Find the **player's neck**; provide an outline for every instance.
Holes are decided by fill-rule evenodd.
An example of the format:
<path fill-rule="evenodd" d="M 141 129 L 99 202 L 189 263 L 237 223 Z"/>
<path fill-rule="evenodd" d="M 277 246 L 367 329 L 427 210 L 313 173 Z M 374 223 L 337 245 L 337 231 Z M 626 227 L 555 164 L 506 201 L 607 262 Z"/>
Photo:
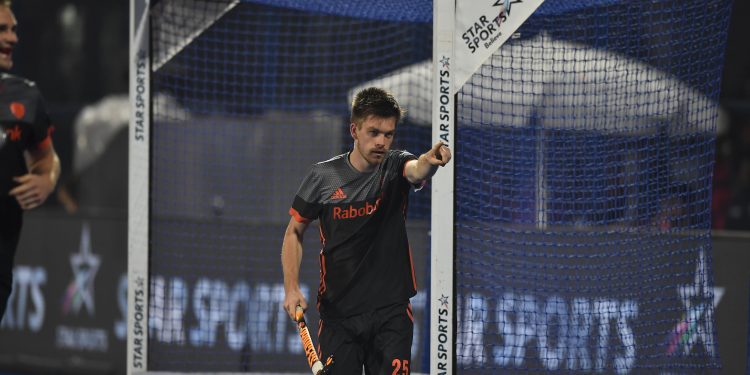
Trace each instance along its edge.
<path fill-rule="evenodd" d="M 372 164 L 365 159 L 362 155 L 360 149 L 355 145 L 353 149 L 348 156 L 350 164 L 358 171 L 362 173 L 369 173 L 373 172 L 377 168 L 377 164 Z"/>

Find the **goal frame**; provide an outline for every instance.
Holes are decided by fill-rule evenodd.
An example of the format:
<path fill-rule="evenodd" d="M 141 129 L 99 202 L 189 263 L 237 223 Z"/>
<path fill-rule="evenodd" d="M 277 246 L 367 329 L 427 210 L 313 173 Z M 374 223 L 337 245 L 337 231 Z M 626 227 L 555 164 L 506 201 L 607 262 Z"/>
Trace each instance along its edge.
<path fill-rule="evenodd" d="M 454 153 L 454 161 L 447 164 L 432 178 L 431 226 L 430 231 L 431 250 L 430 255 L 430 374 L 440 374 L 449 375 L 455 373 L 455 301 L 454 266 L 455 240 L 454 224 L 455 220 L 454 175 L 455 162 L 455 95 L 453 88 L 451 64 L 454 60 L 454 44 L 456 0 L 433 0 L 433 31 L 432 118 L 432 142 L 444 142 Z"/>
<path fill-rule="evenodd" d="M 148 273 L 150 198 L 149 194 L 151 117 L 150 78 L 151 70 L 149 0 L 130 0 L 129 83 L 130 102 L 128 188 L 128 299 L 126 373 L 130 375 L 148 371 L 148 303 L 150 282 Z"/>

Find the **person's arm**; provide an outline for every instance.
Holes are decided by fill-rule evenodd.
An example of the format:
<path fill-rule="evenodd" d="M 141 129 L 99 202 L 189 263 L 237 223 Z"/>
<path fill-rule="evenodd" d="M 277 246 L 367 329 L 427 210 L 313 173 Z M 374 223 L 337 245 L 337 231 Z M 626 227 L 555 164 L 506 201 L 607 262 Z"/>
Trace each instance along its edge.
<path fill-rule="evenodd" d="M 293 216 L 290 220 L 284 236 L 281 254 L 281 258 L 284 280 L 285 297 L 284 302 L 284 308 L 292 319 L 295 319 L 296 308 L 299 304 L 305 311 L 307 308 L 307 303 L 299 287 L 299 272 L 302 256 L 302 245 L 304 233 L 308 226 L 307 222 L 298 222 Z"/>
<path fill-rule="evenodd" d="M 432 148 L 420 156 L 415 160 L 411 160 L 406 163 L 404 174 L 408 181 L 412 184 L 419 184 L 433 176 L 436 172 L 438 167 L 447 164 L 450 160 L 452 155 L 450 149 L 441 142 L 437 142 Z"/>
<path fill-rule="evenodd" d="M 22 209 L 27 210 L 35 208 L 44 203 L 48 197 L 54 190 L 60 175 L 60 162 L 52 144 L 37 149 L 27 150 L 24 155 L 29 173 L 22 176 L 17 176 L 12 179 L 19 184 L 8 193 L 15 198 Z"/>

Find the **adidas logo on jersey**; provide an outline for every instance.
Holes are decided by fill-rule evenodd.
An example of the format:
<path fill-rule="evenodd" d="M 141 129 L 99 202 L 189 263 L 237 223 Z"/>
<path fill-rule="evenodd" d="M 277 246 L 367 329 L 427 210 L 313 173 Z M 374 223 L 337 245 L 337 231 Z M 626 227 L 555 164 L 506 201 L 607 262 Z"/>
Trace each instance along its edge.
<path fill-rule="evenodd" d="M 331 195 L 330 199 L 333 200 L 339 200 L 347 198 L 346 194 L 343 191 L 340 187 L 338 188 L 337 188 L 335 192 Z"/>

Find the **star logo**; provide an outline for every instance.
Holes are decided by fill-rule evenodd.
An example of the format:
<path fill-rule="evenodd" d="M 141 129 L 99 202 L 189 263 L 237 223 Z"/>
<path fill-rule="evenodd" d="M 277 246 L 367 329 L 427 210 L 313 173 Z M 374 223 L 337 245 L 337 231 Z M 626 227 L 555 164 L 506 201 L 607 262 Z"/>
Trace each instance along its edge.
<path fill-rule="evenodd" d="M 447 56 L 443 56 L 440 61 L 441 64 L 444 69 L 448 69 L 450 65 L 449 59 Z"/>
<path fill-rule="evenodd" d="M 450 297 L 443 295 L 442 296 L 442 297 L 438 299 L 440 302 L 442 306 L 447 308 L 449 303 L 448 298 Z"/>
<path fill-rule="evenodd" d="M 723 296 L 724 288 L 716 287 L 710 287 L 708 282 L 709 274 L 706 267 L 705 252 L 701 249 L 696 264 L 696 268 L 693 283 L 678 286 L 677 290 L 685 310 L 680 321 L 673 329 L 669 337 L 667 353 L 671 355 L 679 353 L 684 354 L 689 354 L 697 343 L 702 342 L 705 352 L 713 357 L 715 350 L 713 319 L 713 312 Z"/>
<path fill-rule="evenodd" d="M 93 316 L 95 312 L 94 293 L 94 282 L 96 274 L 100 265 L 100 259 L 98 255 L 93 254 L 91 250 L 90 231 L 88 223 L 84 223 L 81 235 L 81 240 L 78 253 L 71 254 L 70 261 L 74 276 L 67 288 L 64 296 L 62 310 L 64 314 L 74 313 L 78 314 L 82 306 L 85 307 L 89 315 Z"/>
<path fill-rule="evenodd" d="M 502 6 L 501 13 L 502 16 L 504 12 L 504 16 L 506 17 L 510 15 L 511 5 L 514 3 L 520 3 L 523 1 L 521 0 L 496 0 L 494 4 L 493 3 L 493 7 Z"/>

